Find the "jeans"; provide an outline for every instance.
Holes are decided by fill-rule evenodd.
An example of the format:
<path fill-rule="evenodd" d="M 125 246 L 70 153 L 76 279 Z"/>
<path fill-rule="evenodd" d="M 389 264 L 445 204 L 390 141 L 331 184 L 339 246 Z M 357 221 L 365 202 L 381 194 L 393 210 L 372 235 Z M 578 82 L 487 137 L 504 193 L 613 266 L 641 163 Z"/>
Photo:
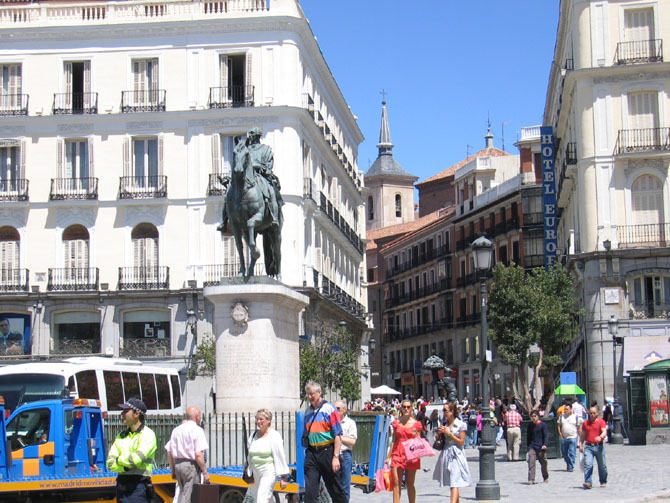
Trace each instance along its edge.
<path fill-rule="evenodd" d="M 498 425 L 497 427 L 496 425 L 496 435 L 495 442 L 496 444 L 500 444 L 501 441 L 503 436 L 503 427 L 502 425 Z"/>
<path fill-rule="evenodd" d="M 608 474 L 606 464 L 604 448 L 604 444 L 601 442 L 600 444 L 592 445 L 584 444 L 584 453 L 585 469 L 584 473 L 585 477 L 585 483 L 593 484 L 592 483 L 593 463 L 595 458 L 598 464 L 598 475 L 600 484 L 606 484 Z"/>
<path fill-rule="evenodd" d="M 349 449 L 345 451 L 342 451 L 341 462 L 341 467 L 339 472 L 340 480 L 343 489 L 346 495 L 347 502 L 350 498 L 351 477 L 352 473 L 352 463 L 353 465 L 352 453 Z"/>
<path fill-rule="evenodd" d="M 477 439 L 478 433 L 476 425 L 468 425 L 467 430 L 466 436 L 466 440 L 463 448 L 467 448 L 471 445 L 474 449 L 477 444 Z"/>
<path fill-rule="evenodd" d="M 562 456 L 567 465 L 567 469 L 571 471 L 574 469 L 576 454 L 577 437 L 572 438 L 561 438 L 561 450 Z"/>

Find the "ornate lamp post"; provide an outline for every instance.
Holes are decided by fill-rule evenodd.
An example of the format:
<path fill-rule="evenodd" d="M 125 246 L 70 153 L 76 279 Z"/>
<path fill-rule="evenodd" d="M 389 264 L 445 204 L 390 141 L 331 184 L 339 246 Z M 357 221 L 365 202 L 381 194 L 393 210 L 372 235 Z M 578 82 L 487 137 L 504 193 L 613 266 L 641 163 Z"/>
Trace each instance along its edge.
<path fill-rule="evenodd" d="M 487 290 L 486 277 L 491 268 L 493 248 L 493 243 L 482 235 L 472 243 L 473 255 L 475 267 L 480 276 L 481 298 L 481 338 L 480 342 L 482 393 L 482 440 L 479 449 L 479 461 L 480 479 L 476 486 L 476 500 L 500 500 L 500 488 L 495 478 L 495 452 L 496 448 L 494 434 L 494 430 L 491 426 L 490 409 L 489 403 L 490 397 L 488 360 L 489 356 L 488 347 L 487 324 Z"/>
<path fill-rule="evenodd" d="M 621 407 L 617 399 L 617 389 L 616 385 L 617 369 L 616 348 L 621 339 L 617 337 L 618 331 L 618 326 L 619 322 L 615 315 L 612 315 L 608 321 L 608 331 L 612 337 L 613 349 L 613 404 L 614 410 L 612 411 L 613 415 L 613 431 L 610 439 L 610 443 L 615 444 L 623 444 L 624 442 L 623 436 L 621 430 Z"/>

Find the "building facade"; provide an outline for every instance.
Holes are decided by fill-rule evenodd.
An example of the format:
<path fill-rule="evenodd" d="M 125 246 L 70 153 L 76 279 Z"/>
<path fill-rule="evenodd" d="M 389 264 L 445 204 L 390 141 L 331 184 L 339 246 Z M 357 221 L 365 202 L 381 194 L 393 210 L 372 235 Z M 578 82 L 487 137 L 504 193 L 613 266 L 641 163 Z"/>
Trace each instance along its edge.
<path fill-rule="evenodd" d="M 670 301 L 670 253 L 666 238 L 670 208 L 670 188 L 668 173 L 670 166 L 670 65 L 662 49 L 670 34 L 670 5 L 662 1 L 601 1 L 563 0 L 560 4 L 559 26 L 544 115 L 544 126 L 553 126 L 557 150 L 555 173 L 559 211 L 559 246 L 566 262 L 579 279 L 578 292 L 585 314 L 580 335 L 573 349 L 568 369 L 578 372 L 579 381 L 593 401 L 625 396 L 624 374 L 670 354 L 670 329 L 667 306 Z M 610 321 L 618 323 L 618 340 L 613 336 Z"/>
<path fill-rule="evenodd" d="M 357 166 L 357 150 L 363 136 L 321 53 L 297 0 L 229 0 L 184 2 L 81 2 L 66 6 L 56 2 L 0 5 L 0 62 L 3 84 L 0 96 L 0 260 L 0 315 L 24 335 L 21 354 L 3 358 L 61 358 L 72 355 L 101 355 L 137 358 L 186 369 L 195 346 L 212 334 L 212 306 L 203 298 L 202 289 L 238 272 L 239 265 L 232 237 L 218 233 L 225 191 L 218 177 L 230 172 L 234 138 L 257 126 L 264 132 L 261 141 L 274 150 L 274 172 L 281 182 L 283 199 L 282 282 L 310 296 L 310 305 L 303 314 L 302 335 L 316 335 L 316 319 L 347 322 L 348 329 L 360 337 L 367 328 L 365 318 L 363 177 Z M 208 384 L 198 380 L 185 386 L 194 404 L 209 391 Z M 255 274 L 265 274 L 260 262 Z"/>

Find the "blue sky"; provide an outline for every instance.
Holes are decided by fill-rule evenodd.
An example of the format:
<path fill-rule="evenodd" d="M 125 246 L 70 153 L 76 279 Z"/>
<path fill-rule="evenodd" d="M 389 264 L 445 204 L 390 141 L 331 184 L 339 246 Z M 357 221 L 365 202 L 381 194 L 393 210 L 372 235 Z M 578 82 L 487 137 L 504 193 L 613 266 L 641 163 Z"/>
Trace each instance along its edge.
<path fill-rule="evenodd" d="M 473 153 L 483 148 L 488 115 L 496 147 L 502 148 L 502 128 L 504 123 L 505 151 L 518 153 L 514 143 L 522 127 L 541 124 L 547 84 L 554 48 L 559 4 L 558 0 L 441 0 L 385 1 L 361 0 L 301 0 L 301 4 L 328 64 L 354 114 L 365 137 L 359 148 L 358 167 L 366 172 L 376 158 L 381 114 L 381 89 L 388 91 L 386 98 L 395 157 L 404 169 L 423 180 L 465 158 L 468 151 Z"/>

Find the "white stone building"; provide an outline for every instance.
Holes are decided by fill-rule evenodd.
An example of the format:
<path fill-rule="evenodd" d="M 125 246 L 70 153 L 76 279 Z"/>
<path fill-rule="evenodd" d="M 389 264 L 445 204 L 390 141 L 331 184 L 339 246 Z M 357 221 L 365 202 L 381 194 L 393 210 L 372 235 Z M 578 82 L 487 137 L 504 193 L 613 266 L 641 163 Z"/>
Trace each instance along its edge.
<path fill-rule="evenodd" d="M 97 354 L 145 359 L 187 370 L 194 347 L 211 331 L 212 307 L 202 298 L 202 288 L 238 271 L 233 241 L 217 232 L 224 197 L 217 175 L 229 171 L 233 138 L 257 126 L 263 130 L 262 141 L 274 149 L 274 171 L 281 182 L 284 205 L 282 281 L 310 296 L 310 305 L 304 313 L 302 330 L 310 336 L 314 318 L 346 321 L 349 331 L 363 336 L 365 324 L 363 177 L 357 167 L 357 150 L 363 136 L 326 63 L 297 0 L 138 1 L 126 2 L 43 2 L 0 4 L 0 64 L 2 71 L 0 102 L 0 317 L 8 317 L 13 331 L 23 329 L 25 358 L 60 358 L 70 355 Z M 211 410 L 209 379 L 186 384 L 187 400 Z"/>
<path fill-rule="evenodd" d="M 670 353 L 668 309 L 670 302 L 670 252 L 668 245 L 670 210 L 670 64 L 665 54 L 670 36 L 670 5 L 667 1 L 643 0 L 607 1 L 562 0 L 554 56 L 547 94 L 543 125 L 553 126 L 558 145 L 556 164 L 557 196 L 559 208 L 559 248 L 579 278 L 578 291 L 585 313 L 581 332 L 565 370 L 577 371 L 579 384 L 587 391 L 589 398 L 602 404 L 604 399 L 615 396 L 622 400 L 626 392 L 623 377 L 627 371 L 642 367 L 657 357 L 667 358 Z M 615 346 L 608 322 L 613 315 L 618 321 L 618 336 L 623 339 Z"/>

